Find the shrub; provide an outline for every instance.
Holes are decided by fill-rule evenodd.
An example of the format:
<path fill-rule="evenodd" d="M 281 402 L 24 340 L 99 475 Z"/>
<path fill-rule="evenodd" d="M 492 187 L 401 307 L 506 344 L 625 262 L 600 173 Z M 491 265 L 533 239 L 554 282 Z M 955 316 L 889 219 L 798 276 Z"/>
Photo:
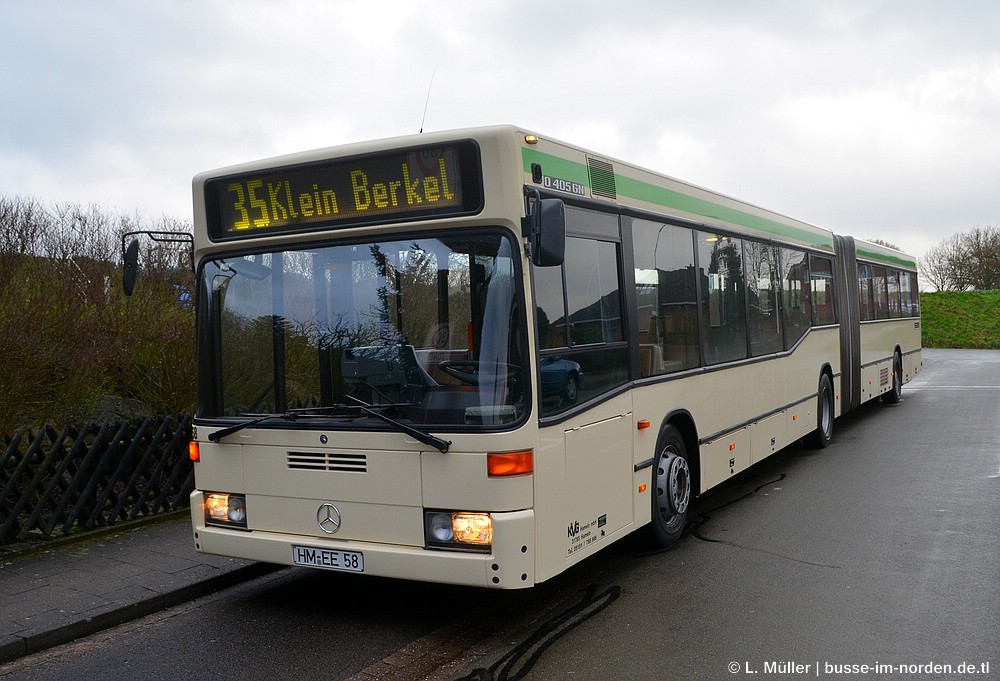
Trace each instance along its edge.
<path fill-rule="evenodd" d="M 188 254 L 158 250 L 145 259 L 141 284 L 130 299 L 121 292 L 121 234 L 133 230 L 189 231 L 186 226 L 165 218 L 155 225 L 144 225 L 139 216 L 113 215 L 93 206 L 66 205 L 47 208 L 34 199 L 0 197 L 0 348 L 5 368 L 0 374 L 0 432 L 114 416 L 174 414 L 194 409 L 194 315 L 189 303 L 181 300 L 180 292 L 193 290 L 193 276 L 186 266 Z"/>
<path fill-rule="evenodd" d="M 1000 291 L 944 291 L 921 294 L 922 339 L 924 347 L 979 349 L 1000 349 Z"/>

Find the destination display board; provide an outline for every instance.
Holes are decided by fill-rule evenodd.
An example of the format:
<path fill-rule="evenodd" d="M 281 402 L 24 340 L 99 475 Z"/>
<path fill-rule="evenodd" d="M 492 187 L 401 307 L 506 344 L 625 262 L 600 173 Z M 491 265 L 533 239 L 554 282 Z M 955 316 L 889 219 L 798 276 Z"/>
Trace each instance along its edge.
<path fill-rule="evenodd" d="M 478 149 L 473 142 L 459 142 L 450 145 L 418 148 L 269 169 L 257 172 L 210 179 L 205 186 L 209 233 L 215 239 L 257 236 L 351 225 L 475 213 L 482 209 L 482 185 Z"/>

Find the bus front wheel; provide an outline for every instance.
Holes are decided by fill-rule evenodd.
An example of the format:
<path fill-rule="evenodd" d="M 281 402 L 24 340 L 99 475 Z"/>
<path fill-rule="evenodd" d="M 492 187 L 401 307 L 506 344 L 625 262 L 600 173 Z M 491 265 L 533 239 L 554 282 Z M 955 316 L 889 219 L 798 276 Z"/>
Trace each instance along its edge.
<path fill-rule="evenodd" d="M 653 464 L 653 478 L 654 494 L 652 500 L 652 535 L 657 544 L 662 547 L 669 547 L 679 540 L 683 532 L 691 499 L 691 473 L 688 462 L 684 441 L 679 431 L 673 426 L 667 426 L 662 434 L 660 447 Z"/>

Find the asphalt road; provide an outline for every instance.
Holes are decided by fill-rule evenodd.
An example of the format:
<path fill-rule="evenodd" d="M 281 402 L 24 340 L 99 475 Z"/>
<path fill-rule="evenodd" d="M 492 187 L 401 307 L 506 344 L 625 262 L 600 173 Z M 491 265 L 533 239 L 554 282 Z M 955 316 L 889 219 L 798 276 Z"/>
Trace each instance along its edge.
<path fill-rule="evenodd" d="M 1000 672 L 1000 351 L 925 351 L 923 372 L 905 388 L 899 405 L 870 404 L 836 422 L 833 443 L 825 450 L 790 449 L 698 502 L 699 522 L 694 534 L 673 552 L 645 557 L 622 555 L 617 567 L 602 554 L 601 585 L 621 585 L 621 598 L 544 654 L 533 667 L 531 679 L 653 679 L 777 677 L 782 663 L 798 663 L 799 679 L 845 669 L 857 678 L 970 678 L 956 672 L 961 663 L 990 664 L 990 676 Z M 863 665 L 893 665 L 892 674 L 863 674 Z M 952 675 L 943 668 L 913 669 L 918 664 L 952 664 Z"/>
<path fill-rule="evenodd" d="M 648 554 L 640 536 L 624 540 L 558 578 L 529 591 L 494 592 L 290 569 L 1 668 L 0 678 L 51 681 L 57 679 L 343 679 L 347 678 L 596 679 L 939 678 L 992 678 L 1000 671 L 1000 352 L 926 350 L 924 371 L 905 388 L 899 405 L 870 404 L 836 422 L 833 443 L 823 451 L 789 448 L 695 502 L 691 532 L 675 550 Z M 988 662 L 990 675 L 959 673 L 964 663 L 983 673 Z"/>

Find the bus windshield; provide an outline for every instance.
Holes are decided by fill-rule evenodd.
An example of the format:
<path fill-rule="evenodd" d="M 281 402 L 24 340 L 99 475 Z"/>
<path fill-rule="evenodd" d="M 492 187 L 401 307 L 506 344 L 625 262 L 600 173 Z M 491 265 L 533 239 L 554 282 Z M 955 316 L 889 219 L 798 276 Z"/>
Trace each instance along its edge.
<path fill-rule="evenodd" d="M 525 413 L 526 341 L 523 299 L 516 272 L 514 243 L 501 233 L 450 233 L 446 236 L 422 234 L 395 240 L 315 246 L 221 257 L 205 262 L 201 268 L 203 305 L 199 323 L 202 376 L 200 417 L 230 417 L 304 410 L 323 415 L 324 427 L 385 428 L 368 410 L 335 408 L 363 403 L 412 424 L 461 429 L 466 426 L 501 426 L 518 422 Z"/>

